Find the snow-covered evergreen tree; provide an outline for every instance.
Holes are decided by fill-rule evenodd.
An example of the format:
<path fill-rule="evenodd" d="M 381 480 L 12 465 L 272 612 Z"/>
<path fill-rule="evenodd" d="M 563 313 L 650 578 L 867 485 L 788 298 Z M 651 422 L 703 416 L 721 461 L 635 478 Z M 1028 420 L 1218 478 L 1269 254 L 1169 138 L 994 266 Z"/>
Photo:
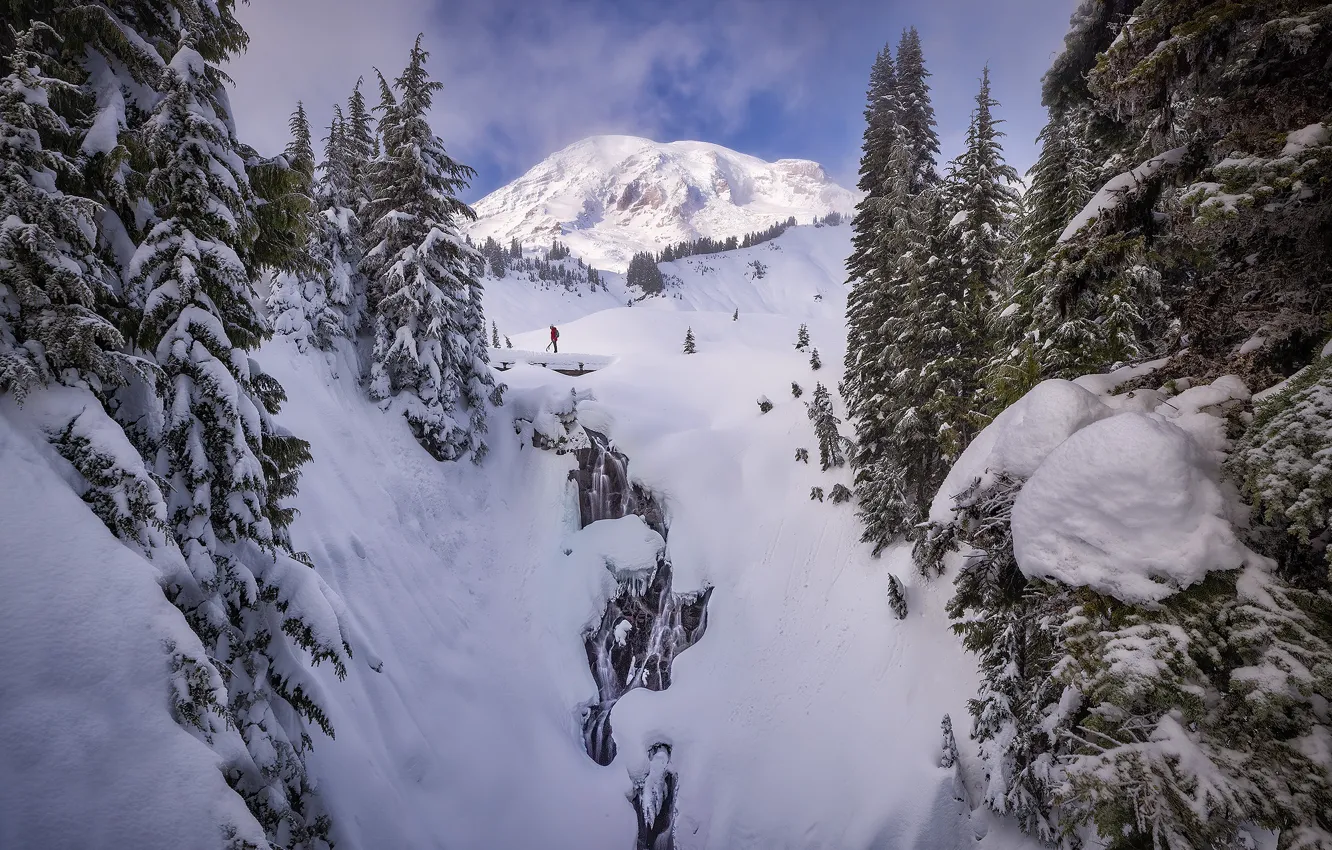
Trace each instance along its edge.
<path fill-rule="evenodd" d="M 926 70 L 919 34 L 912 26 L 903 33 L 896 52 L 895 81 L 894 89 L 898 113 L 898 136 L 908 151 L 911 192 L 918 193 L 939 181 L 936 165 L 939 148 L 935 117 L 927 78 L 932 75 Z"/>
<path fill-rule="evenodd" d="M 842 438 L 837 430 L 841 420 L 835 416 L 829 392 L 821 383 L 817 383 L 812 395 L 812 401 L 807 404 L 807 412 L 814 429 L 819 446 L 821 468 L 825 471 L 831 468 L 844 466 L 846 461 L 842 446 Z"/>
<path fill-rule="evenodd" d="M 807 324 L 803 323 L 798 327 L 797 340 L 795 344 L 796 351 L 802 351 L 807 350 L 810 344 L 810 339 Z"/>
<path fill-rule="evenodd" d="M 303 105 L 299 104 L 290 121 L 292 139 L 284 154 L 296 171 L 305 177 L 305 200 L 310 209 L 305 218 L 306 237 L 304 250 L 290 268 L 281 271 L 275 276 L 268 300 L 275 332 L 292 337 L 302 352 L 310 345 L 326 350 L 331 348 L 335 339 L 346 334 L 350 289 L 346 277 L 349 270 L 343 257 L 347 242 L 338 221 L 338 206 L 315 210 L 314 159 L 310 129 Z M 319 200 L 323 206 L 332 201 L 328 174 L 337 166 L 331 161 L 338 155 L 334 148 L 341 143 L 344 130 L 339 112 L 335 111 L 326 154 L 325 176 Z M 341 182 L 344 175 L 338 174 L 333 179 Z"/>
<path fill-rule="evenodd" d="M 1067 590 L 1051 583 L 1029 582 L 1020 570 L 1013 552 L 1009 520 L 1013 502 L 1023 482 L 1001 475 L 985 488 L 978 481 L 956 497 L 952 521 L 933 525 L 917 538 L 914 553 L 918 567 L 927 576 L 942 573 L 944 555 L 960 549 L 969 552 L 954 582 L 955 592 L 947 607 L 965 647 L 978 656 L 982 679 L 979 693 L 968 703 L 973 720 L 972 737 L 979 742 L 986 778 L 983 802 L 994 811 L 1015 817 L 1023 830 L 1051 843 L 1063 835 L 1054 795 L 1061 781 L 1060 761 L 1069 748 L 1066 734 L 1080 705 L 1078 692 L 1055 679 L 1056 665 L 1062 656 L 1064 616 L 1073 603 Z"/>
<path fill-rule="evenodd" d="M 1018 209 L 1017 173 L 1004 162 L 998 125 L 987 66 L 983 72 L 962 155 L 952 165 L 946 189 L 947 205 L 934 208 L 937 216 L 953 213 L 942 233 L 937 220 L 928 227 L 930 257 L 919 296 L 929 302 L 921 312 L 927 327 L 919 372 L 923 393 L 929 393 L 928 405 L 941 425 L 939 452 L 950 461 L 959 455 L 983 423 L 980 373 L 986 359 L 988 327 L 987 320 L 992 304 L 1003 299 L 1008 271 L 1004 261 Z"/>
<path fill-rule="evenodd" d="M 959 755 L 950 714 L 945 714 L 941 722 L 941 728 L 942 738 L 941 745 L 940 768 L 953 768 L 959 760 Z"/>
<path fill-rule="evenodd" d="M 233 783 L 272 838 L 290 846 L 313 847 L 327 839 L 328 820 L 320 811 L 305 775 L 306 722 L 332 732 L 301 658 L 330 662 L 342 676 L 348 651 L 340 625 L 322 598 L 322 583 L 306 564 L 291 553 L 286 530 L 293 513 L 280 502 L 295 491 L 298 466 L 310 457 L 307 444 L 278 428 L 271 417 L 284 397 L 281 388 L 245 354 L 268 334 L 255 306 L 253 271 L 242 262 L 255 235 L 245 166 L 222 107 L 222 77 L 198 52 L 188 32 L 165 72 L 167 89 L 147 123 L 146 144 L 156 163 L 147 186 L 157 218 L 131 262 L 130 304 L 143 312 L 137 339 L 162 369 L 161 431 L 155 435 L 157 474 L 170 485 L 169 522 L 188 566 L 188 577 L 167 590 L 227 677 L 228 713 L 247 744 L 248 760 L 227 765 Z"/>
<path fill-rule="evenodd" d="M 907 616 L 908 611 L 904 586 L 896 576 L 889 575 L 888 599 L 890 608 L 896 618 L 900 620 Z M 951 736 L 951 725 L 947 730 Z"/>
<path fill-rule="evenodd" d="M 111 273 L 98 256 L 94 240 L 97 205 L 88 199 L 64 193 L 59 187 L 63 182 L 77 179 L 79 164 L 60 151 L 69 149 L 78 131 L 50 107 L 51 100 L 74 96 L 72 84 L 50 75 L 49 61 L 38 42 L 58 39 L 56 32 L 42 23 L 15 35 L 15 46 L 5 61 L 13 71 L 0 81 L 0 392 L 12 391 L 21 402 L 29 388 L 55 380 L 86 384 L 99 391 L 121 383 L 120 372 L 127 364 L 120 351 L 125 343 L 120 332 L 98 309 L 113 292 Z"/>
<path fill-rule="evenodd" d="M 474 254 L 458 233 L 458 218 L 474 219 L 473 211 L 455 195 L 475 172 L 451 159 L 425 119 L 434 94 L 443 84 L 429 79 L 424 65 L 428 55 L 417 38 L 408 65 L 391 87 L 381 76 L 383 152 L 367 172 L 374 199 L 365 208 L 371 247 L 361 264 L 370 282 L 370 304 L 374 317 L 374 348 L 370 372 L 370 395 L 405 415 L 418 441 L 438 460 L 453 460 L 466 455 L 479 463 L 488 451 L 484 439 L 488 406 L 500 404 L 502 385 L 496 385 L 488 363 L 480 283 L 472 274 L 469 261 Z"/>
<path fill-rule="evenodd" d="M 810 359 L 809 363 L 811 370 L 817 370 L 821 368 L 822 364 L 817 348 L 813 348 L 811 351 Z"/>
<path fill-rule="evenodd" d="M 1254 535 L 1262 549 L 1280 561 L 1283 574 L 1299 586 L 1314 589 L 1332 585 L 1332 391 L 1332 356 L 1324 356 L 1293 378 L 1284 390 L 1263 402 L 1228 463 L 1257 512 L 1258 524 Z"/>
<path fill-rule="evenodd" d="M 803 394 L 803 389 L 798 383 L 793 381 L 791 385 L 792 393 L 793 397 L 799 399 Z"/>
<path fill-rule="evenodd" d="M 889 164 L 888 159 L 896 137 L 899 114 L 896 96 L 896 70 L 891 52 L 886 44 L 878 54 L 871 70 L 864 114 L 865 126 L 859 170 L 858 189 L 864 194 L 857 206 L 853 222 L 853 251 L 846 264 L 851 281 L 869 281 L 884 264 L 877 241 L 884 224 L 881 220 L 881 202 L 888 189 Z M 859 308 L 855 302 L 866 294 L 867 288 L 854 287 L 848 305 L 848 314 L 854 314 Z M 804 350 L 799 341 L 796 350 Z M 807 334 L 803 344 L 808 345 Z"/>
<path fill-rule="evenodd" d="M 692 326 L 687 329 L 683 347 L 683 353 L 688 354 L 692 354 L 696 353 L 696 347 L 695 338 L 692 332 Z"/>

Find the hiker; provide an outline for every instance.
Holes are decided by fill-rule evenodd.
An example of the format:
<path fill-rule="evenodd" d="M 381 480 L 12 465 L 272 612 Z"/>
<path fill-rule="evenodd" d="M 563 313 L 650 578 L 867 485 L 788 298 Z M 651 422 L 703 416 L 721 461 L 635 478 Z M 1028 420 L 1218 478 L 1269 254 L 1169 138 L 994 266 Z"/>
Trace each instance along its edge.
<path fill-rule="evenodd" d="M 553 349 L 554 353 L 558 353 L 558 343 L 559 333 L 557 328 L 552 324 L 550 327 L 550 342 L 547 347 L 547 351 Z"/>

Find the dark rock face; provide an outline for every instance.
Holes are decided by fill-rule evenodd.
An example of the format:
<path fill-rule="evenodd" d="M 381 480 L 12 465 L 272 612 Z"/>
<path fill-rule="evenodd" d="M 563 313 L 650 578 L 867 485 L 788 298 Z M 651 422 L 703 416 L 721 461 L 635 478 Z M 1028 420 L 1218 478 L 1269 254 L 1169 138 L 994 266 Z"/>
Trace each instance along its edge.
<path fill-rule="evenodd" d="M 663 551 L 648 579 L 622 582 L 607 607 L 599 624 L 582 635 L 589 665 L 598 689 L 597 698 L 584 706 L 583 734 L 586 751 L 598 764 L 609 765 L 617 752 L 609 716 L 616 701 L 634 687 L 657 691 L 670 687 L 673 658 L 702 638 L 707 626 L 707 605 L 713 589 L 679 593 L 672 590 L 672 564 Z M 651 491 L 628 478 L 628 460 L 604 434 L 585 428 L 591 446 L 575 451 L 580 467 L 569 475 L 578 483 L 581 527 L 600 520 L 638 515 L 666 540 L 669 526 L 661 500 Z M 677 776 L 669 767 L 670 747 L 656 743 L 649 752 L 649 774 L 636 784 L 631 798 L 639 823 L 636 850 L 672 850 Z"/>
<path fill-rule="evenodd" d="M 629 459 L 614 448 L 608 437 L 592 429 L 584 427 L 591 446 L 574 451 L 580 467 L 570 473 L 570 478 L 578 482 L 581 528 L 601 519 L 618 519 L 628 515 L 638 515 L 665 539 L 666 535 L 665 513 L 656 496 L 640 484 L 630 481 L 627 470 Z"/>
<path fill-rule="evenodd" d="M 591 671 L 598 686 L 598 702 L 584 724 L 584 737 L 589 755 L 601 765 L 610 764 L 617 750 L 610 734 L 609 713 L 614 703 L 629 690 L 640 687 L 655 691 L 665 690 L 671 684 L 671 663 L 676 655 L 702 638 L 707 624 L 707 604 L 713 589 L 675 594 L 671 589 L 672 572 L 670 561 L 661 556 L 651 578 L 644 588 L 624 583 L 609 602 L 598 627 L 585 633 L 584 642 Z"/>

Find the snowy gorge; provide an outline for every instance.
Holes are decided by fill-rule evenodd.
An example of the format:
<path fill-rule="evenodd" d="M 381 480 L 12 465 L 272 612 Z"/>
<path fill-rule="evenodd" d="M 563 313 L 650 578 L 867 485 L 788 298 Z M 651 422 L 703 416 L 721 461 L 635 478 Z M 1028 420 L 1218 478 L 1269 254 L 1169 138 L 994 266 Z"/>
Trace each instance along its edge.
<path fill-rule="evenodd" d="M 907 27 L 870 69 L 858 185 L 846 190 L 811 160 L 766 161 L 711 143 L 599 134 L 567 146 L 470 207 L 459 196 L 475 177 L 431 124 L 440 89 L 422 33 L 398 73 L 363 78 L 319 129 L 297 103 L 281 154 L 261 154 L 239 138 L 221 69 L 247 42 L 230 3 L 45 4 L 16 0 L 0 49 L 0 850 L 324 850 L 545 848 L 563 850 L 1332 850 L 1332 350 L 1326 314 L 1332 233 L 1332 7 L 1306 0 L 1204 7 L 1176 0 L 1081 0 L 1043 86 L 1048 123 L 1023 196 L 1002 153 L 1002 107 L 983 68 L 961 155 L 943 164 L 921 33 Z"/>

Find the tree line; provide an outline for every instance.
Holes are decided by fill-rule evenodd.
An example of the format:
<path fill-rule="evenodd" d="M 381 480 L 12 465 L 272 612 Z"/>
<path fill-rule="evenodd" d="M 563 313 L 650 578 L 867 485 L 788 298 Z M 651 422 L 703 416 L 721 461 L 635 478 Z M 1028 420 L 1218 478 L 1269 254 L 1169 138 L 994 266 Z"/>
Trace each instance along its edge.
<path fill-rule="evenodd" d="M 359 84 L 333 117 L 319 160 L 303 107 L 291 115 L 291 141 L 280 156 L 263 156 L 237 138 L 221 66 L 247 44 L 231 3 L 93 1 L 76 3 L 15 1 L 8 4 L 0 44 L 0 392 L 51 417 L 50 442 L 81 476 L 83 499 L 116 536 L 162 569 L 165 604 L 175 604 L 199 639 L 196 647 L 169 646 L 171 711 L 181 726 L 214 749 L 227 784 L 244 800 L 255 822 L 226 825 L 234 847 L 326 848 L 331 824 L 304 767 L 315 730 L 334 734 L 308 665 L 328 662 L 341 677 L 354 650 L 347 626 L 305 553 L 294 551 L 288 529 L 309 444 L 276 423 L 286 393 L 254 357 L 258 346 L 278 332 L 303 349 L 335 347 L 342 338 L 364 342 L 367 392 L 387 409 L 404 417 L 423 447 L 439 460 L 485 457 L 486 411 L 503 400 L 488 363 L 480 286 L 457 222 L 474 216 L 456 196 L 474 173 L 451 158 L 426 121 L 435 92 L 419 37 L 402 72 L 391 81 L 378 74 L 379 103 L 369 109 Z M 72 419 L 46 403 L 48 386 L 84 399 Z M 258 284 L 272 280 L 266 317 Z"/>
<path fill-rule="evenodd" d="M 1332 757 L 1305 744 L 1332 735 L 1324 706 L 1332 690 L 1332 585 L 1328 565 L 1332 485 L 1323 460 L 1332 450 L 1332 359 L 1324 356 L 1332 269 L 1332 147 L 1329 143 L 1331 31 L 1321 2 L 1199 4 L 1173 0 L 1084 0 L 1073 15 L 1065 47 L 1041 82 L 1048 119 L 1024 197 L 1003 158 L 998 107 L 983 69 L 963 153 L 942 171 L 924 57 L 914 28 L 880 52 L 870 72 L 849 275 L 848 346 L 841 388 L 857 437 L 851 460 L 864 539 L 876 554 L 899 539 L 911 541 L 922 576 L 937 578 L 949 551 L 967 551 L 948 609 L 965 646 L 978 656 L 983 681 L 970 706 L 984 771 L 984 804 L 1050 845 L 1172 848 L 1247 846 L 1253 827 L 1278 831 L 1281 847 L 1332 847 Z M 1234 373 L 1257 389 L 1287 381 L 1250 414 L 1233 415 L 1226 473 L 1253 510 L 1247 545 L 1274 560 L 1277 569 L 1219 572 L 1153 606 L 1133 605 L 1083 587 L 1024 577 L 1014 556 L 1009 514 L 1023 482 L 1003 476 L 958 495 L 951 522 L 929 523 L 929 506 L 953 463 L 986 423 L 1044 379 L 1073 377 L 1151 359 L 1165 360 L 1149 380 L 1186 386 Z"/>

